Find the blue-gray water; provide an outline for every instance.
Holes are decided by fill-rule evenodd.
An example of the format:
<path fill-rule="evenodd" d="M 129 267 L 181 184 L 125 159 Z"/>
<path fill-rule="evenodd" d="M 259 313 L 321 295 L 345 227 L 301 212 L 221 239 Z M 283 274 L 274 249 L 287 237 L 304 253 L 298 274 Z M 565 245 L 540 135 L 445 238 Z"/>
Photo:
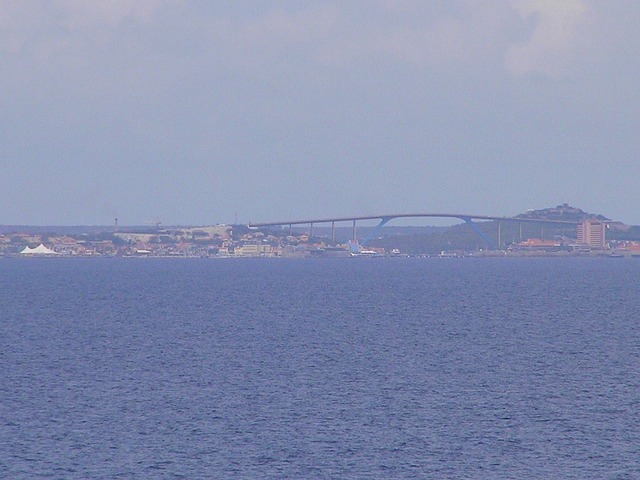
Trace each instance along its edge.
<path fill-rule="evenodd" d="M 368 479 L 433 478 L 513 479 L 517 478 L 640 479 L 640 261 L 631 259 L 364 259 L 304 260 L 0 259 L 0 477 L 82 479 L 145 478 L 321 478 Z"/>

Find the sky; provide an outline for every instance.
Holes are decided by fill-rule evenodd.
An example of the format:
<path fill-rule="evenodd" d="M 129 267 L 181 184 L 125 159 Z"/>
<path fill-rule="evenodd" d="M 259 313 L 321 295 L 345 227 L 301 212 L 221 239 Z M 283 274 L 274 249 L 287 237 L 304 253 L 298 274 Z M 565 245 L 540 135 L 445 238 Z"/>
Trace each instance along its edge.
<path fill-rule="evenodd" d="M 118 217 L 121 226 L 149 223 L 193 225 L 387 213 L 434 212 L 505 215 L 566 203 L 631 224 L 640 224 L 640 2 L 633 0 L 346 0 L 307 1 L 183 0 L 0 0 L 0 224 L 67 225 L 109 225 Z"/>

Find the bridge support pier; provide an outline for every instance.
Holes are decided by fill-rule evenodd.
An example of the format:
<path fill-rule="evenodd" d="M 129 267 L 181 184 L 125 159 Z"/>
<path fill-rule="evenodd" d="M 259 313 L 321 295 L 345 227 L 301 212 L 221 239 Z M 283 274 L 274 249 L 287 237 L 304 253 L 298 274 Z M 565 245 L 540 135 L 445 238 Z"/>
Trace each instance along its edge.
<path fill-rule="evenodd" d="M 336 236 L 335 221 L 332 221 L 331 224 L 331 233 L 332 243 L 334 243 L 335 245 L 336 240 Z"/>
<path fill-rule="evenodd" d="M 386 223 L 387 223 L 394 218 L 392 217 L 383 217 L 380 222 L 367 236 L 364 240 L 363 239 L 362 245 L 366 245 L 372 239 L 377 237 L 379 233 Z"/>
<path fill-rule="evenodd" d="M 494 250 L 498 249 L 494 242 L 478 225 L 474 223 L 470 217 L 462 216 L 464 217 L 459 217 L 469 225 L 487 244 L 488 248 Z"/>

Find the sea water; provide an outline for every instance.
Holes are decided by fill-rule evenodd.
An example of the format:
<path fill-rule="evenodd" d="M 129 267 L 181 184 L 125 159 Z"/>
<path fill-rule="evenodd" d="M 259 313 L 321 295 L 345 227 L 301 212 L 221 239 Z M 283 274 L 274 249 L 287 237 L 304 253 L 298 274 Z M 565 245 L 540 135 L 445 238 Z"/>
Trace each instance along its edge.
<path fill-rule="evenodd" d="M 640 261 L 629 259 L 418 259 L 384 258 L 360 259 L 0 259 L 0 478 L 102 479 L 129 478 L 385 479 L 424 478 L 512 479 L 517 478 L 640 479 Z"/>

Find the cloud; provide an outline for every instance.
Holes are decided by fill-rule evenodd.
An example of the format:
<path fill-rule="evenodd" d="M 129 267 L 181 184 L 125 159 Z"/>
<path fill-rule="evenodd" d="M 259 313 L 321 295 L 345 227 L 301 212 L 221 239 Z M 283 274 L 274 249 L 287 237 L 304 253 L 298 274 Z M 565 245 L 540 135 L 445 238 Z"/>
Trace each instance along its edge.
<path fill-rule="evenodd" d="M 319 5 L 311 1 L 249 9 L 241 15 L 234 15 L 231 7 L 213 4 L 198 7 L 183 0 L 119 0 L 97 1 L 57 0 L 0 0 L 0 51 L 33 54 L 41 59 L 57 52 L 75 52 L 90 57 L 94 46 L 102 46 L 126 31 L 118 27 L 125 23 L 138 25 L 137 33 L 145 32 L 146 40 L 157 43 L 152 49 L 179 52 L 179 48 L 169 45 L 188 44 L 191 50 L 197 49 L 219 65 L 237 65 L 262 69 L 278 58 L 286 62 L 292 58 L 310 65 L 348 67 L 355 61 L 376 62 L 380 60 L 403 63 L 419 69 L 458 70 L 501 61 L 506 53 L 508 70 L 517 75 L 537 72 L 553 76 L 562 71 L 567 56 L 575 49 L 576 39 L 588 10 L 582 0 L 517 0 L 491 3 L 475 0 L 459 0 L 433 3 L 414 0 L 342 3 L 332 2 Z M 514 26 L 523 19 L 534 21 L 534 28 L 526 42 L 514 45 L 509 36 Z M 164 15 L 170 6 L 175 7 L 168 16 Z"/>
<path fill-rule="evenodd" d="M 30 9 L 27 2 L 17 2 L 9 0 L 0 1 L 0 52 L 17 53 L 33 33 L 38 29 L 38 25 L 47 21 L 43 11 L 39 8 Z"/>
<path fill-rule="evenodd" d="M 263 42 L 274 38 L 294 43 L 305 42 L 326 36 L 330 28 L 336 21 L 339 13 L 335 7 L 320 7 L 295 13 L 288 12 L 281 10 L 270 12 L 257 21 L 245 25 L 242 29 L 247 36 L 257 42 Z"/>
<path fill-rule="evenodd" d="M 441 4 L 412 0 L 393 1 L 380 0 L 371 3 L 365 8 L 357 3 L 336 7 L 331 28 L 324 31 L 324 37 L 319 37 L 318 59 L 324 64 L 348 65 L 355 61 L 363 60 L 372 62 L 387 61 L 397 62 L 420 69 L 445 69 L 472 66 L 492 57 L 504 34 L 504 26 L 508 20 L 509 9 L 472 0 L 457 0 Z"/>
<path fill-rule="evenodd" d="M 317 57 L 317 51 L 335 32 L 336 25 L 340 22 L 341 13 L 338 8 L 330 6 L 313 6 L 294 10 L 274 9 L 253 18 L 237 19 L 210 17 L 204 24 L 202 39 L 212 53 L 217 54 L 218 58 L 231 64 L 243 64 L 250 67 L 270 65 L 277 57 L 287 61 L 293 60 L 294 53 L 302 51 L 312 60 Z"/>
<path fill-rule="evenodd" d="M 513 75 L 520 76 L 531 74 L 540 74 L 553 78 L 559 78 L 566 75 L 584 43 L 583 35 L 589 20 L 589 9 L 582 0 L 519 0 L 515 5 L 518 12 L 526 20 L 533 20 L 534 26 L 530 36 L 525 42 L 513 45 L 508 49 L 506 63 L 508 69 Z"/>
<path fill-rule="evenodd" d="M 59 0 L 23 0 L 19 2 L 11 0 L 0 0 L 0 50 L 15 54 L 27 47 L 45 47 L 48 42 L 64 45 L 63 37 L 70 35 L 78 35 L 86 40 L 97 41 L 106 41 L 119 24 L 125 20 L 132 20 L 143 23 L 151 21 L 157 10 L 166 5 L 181 2 L 181 0 L 119 0 L 97 1 Z"/>
<path fill-rule="evenodd" d="M 77 29 L 84 29 L 99 25 L 107 25 L 112 26 L 116 25 L 125 18 L 133 18 L 144 21 L 148 21 L 159 7 L 167 1 L 163 0 L 119 0 L 97 1 L 57 0 L 53 3 L 56 8 L 65 14 L 65 19 L 64 23 L 70 28 Z"/>
<path fill-rule="evenodd" d="M 425 18 L 418 24 L 399 23 L 390 28 L 385 25 L 380 25 L 380 30 L 370 42 L 375 49 L 385 52 L 394 58 L 414 66 L 444 69 L 467 67 L 481 63 L 491 58 L 500 42 L 501 31 L 504 27 L 505 19 L 502 12 L 473 2 L 462 2 L 459 12 L 438 15 L 430 19 Z"/>

